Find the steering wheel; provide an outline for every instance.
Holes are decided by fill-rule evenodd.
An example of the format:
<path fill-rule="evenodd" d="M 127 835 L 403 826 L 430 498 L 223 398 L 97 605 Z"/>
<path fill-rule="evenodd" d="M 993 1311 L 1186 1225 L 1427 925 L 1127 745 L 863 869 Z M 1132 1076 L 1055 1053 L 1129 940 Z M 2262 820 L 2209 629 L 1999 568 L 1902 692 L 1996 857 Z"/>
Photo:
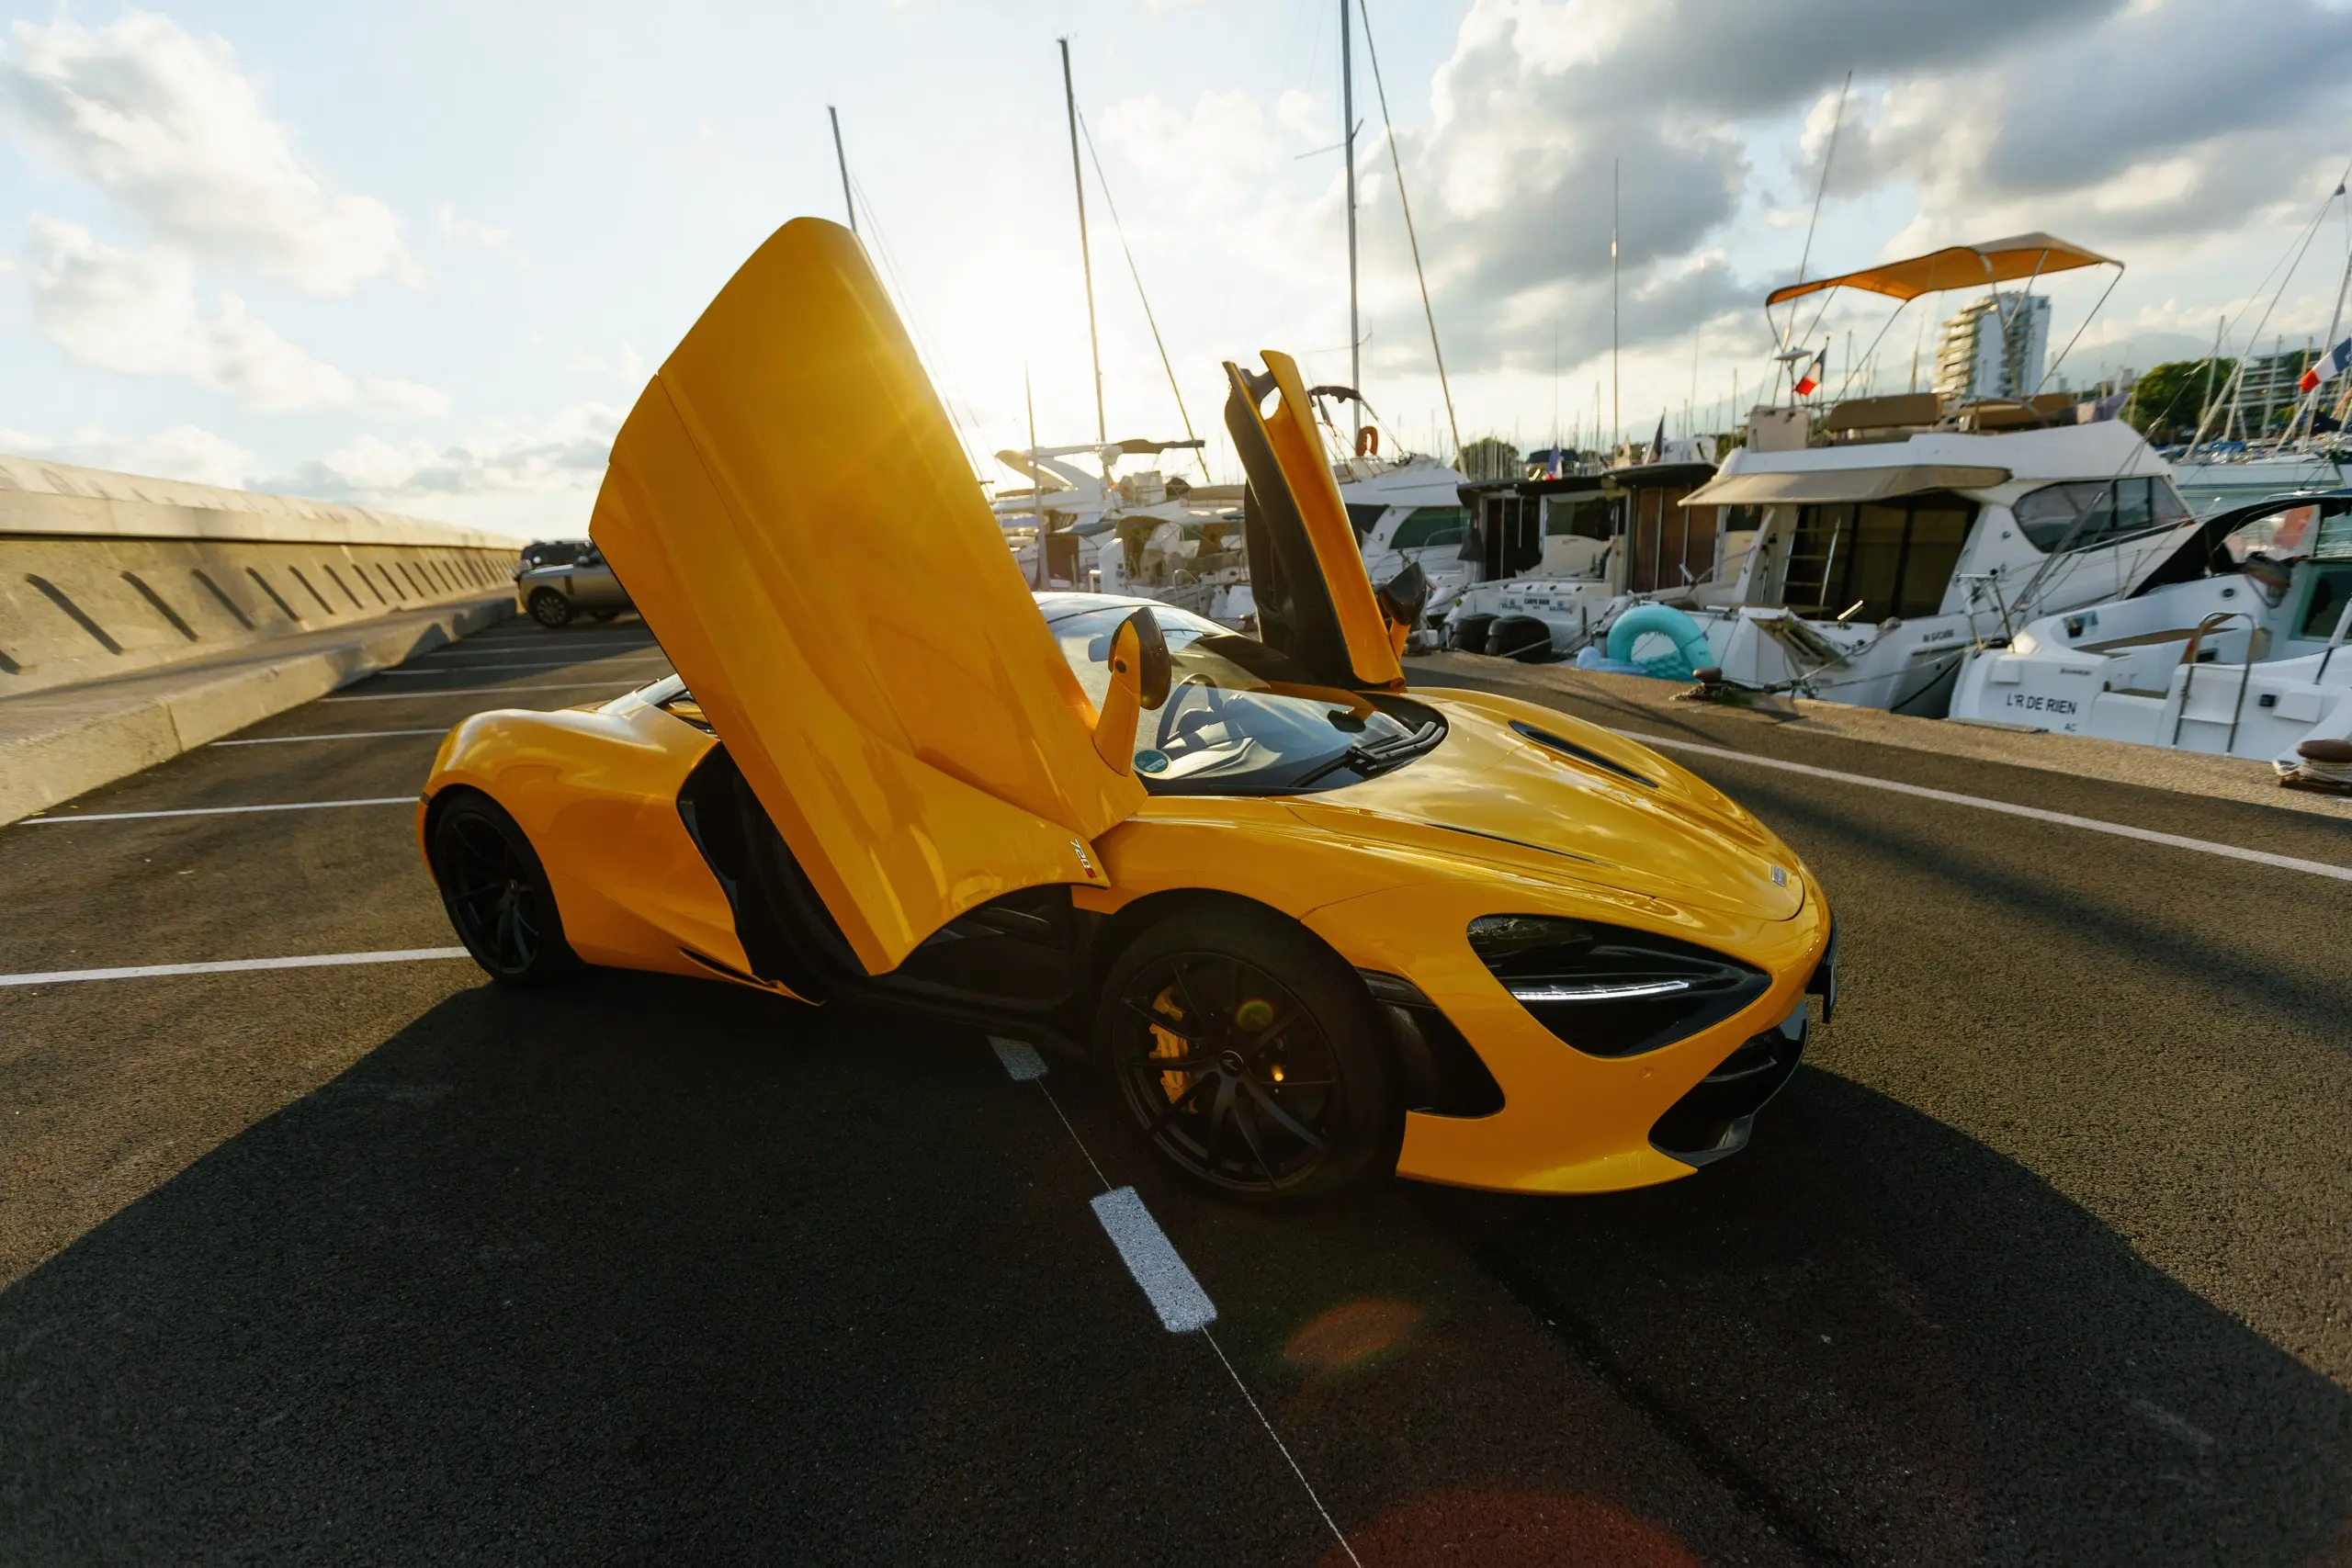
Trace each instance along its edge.
<path fill-rule="evenodd" d="M 1188 694 L 1197 691 L 1202 694 L 1205 720 L 1222 719 L 1226 700 L 1221 690 L 1204 674 L 1195 673 L 1188 676 L 1174 687 L 1163 705 L 1154 747 L 1164 751 L 1169 750 L 1171 738 L 1180 734 L 1177 720 L 1180 712 L 1188 703 Z"/>

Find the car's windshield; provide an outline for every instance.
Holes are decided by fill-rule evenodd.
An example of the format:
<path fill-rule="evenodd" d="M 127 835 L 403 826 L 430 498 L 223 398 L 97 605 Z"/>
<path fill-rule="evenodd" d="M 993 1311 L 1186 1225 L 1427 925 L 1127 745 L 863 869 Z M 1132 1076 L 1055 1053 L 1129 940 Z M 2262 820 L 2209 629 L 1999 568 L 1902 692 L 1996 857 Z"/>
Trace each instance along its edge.
<path fill-rule="evenodd" d="M 1402 698 L 1366 695 L 1321 685 L 1286 656 L 1207 619 L 1162 604 L 1149 606 L 1170 649 L 1170 692 L 1159 708 L 1141 714 L 1136 734 L 1136 772 L 1154 794 L 1277 794 L 1347 784 L 1407 762 L 1433 747 L 1442 736 L 1442 722 L 1433 711 Z M 1050 595 L 1039 599 L 1049 626 L 1090 700 L 1101 707 L 1109 686 L 1108 653 L 1114 631 L 1139 605 Z"/>

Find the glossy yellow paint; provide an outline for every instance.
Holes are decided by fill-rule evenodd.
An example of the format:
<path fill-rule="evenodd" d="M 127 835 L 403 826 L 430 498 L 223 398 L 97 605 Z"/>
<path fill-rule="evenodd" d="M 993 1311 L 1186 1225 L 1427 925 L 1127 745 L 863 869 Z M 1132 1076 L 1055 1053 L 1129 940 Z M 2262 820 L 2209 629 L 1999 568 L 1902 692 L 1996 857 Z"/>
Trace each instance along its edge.
<path fill-rule="evenodd" d="M 553 886 L 567 940 L 584 961 L 607 965 L 698 975 L 710 972 L 685 954 L 697 952 L 740 972 L 748 967 L 725 895 L 685 830 L 675 803 L 689 773 L 716 742 L 714 738 L 634 694 L 589 710 L 499 711 L 475 715 L 454 728 L 440 748 L 418 819 L 420 849 L 424 847 L 429 802 L 452 786 L 480 789 L 513 816 L 529 839 Z"/>
<path fill-rule="evenodd" d="M 1135 622 L 1123 623 L 1114 633 L 1107 661 L 1110 678 L 1102 712 L 1094 730 L 1093 744 L 1100 758 L 1117 773 L 1132 778 L 1137 723 L 1143 707 L 1141 640 Z"/>
<path fill-rule="evenodd" d="M 1829 940 L 1829 909 L 1792 853 L 1746 811 L 1664 756 L 1555 711 L 1481 693 L 1419 693 L 1449 723 L 1445 744 L 1403 769 L 1340 789 L 1293 797 L 1158 796 L 1094 840 L 1102 875 L 1072 888 L 1079 908 L 1110 915 L 1142 898 L 1207 889 L 1251 900 L 1295 918 L 1351 964 L 1410 979 L 1460 1028 L 1505 1091 L 1504 1110 L 1479 1120 L 1408 1114 L 1399 1172 L 1451 1184 L 1527 1191 L 1601 1191 L 1671 1179 L 1691 1168 L 1651 1148 L 1645 1133 L 1660 1113 L 1747 1039 L 1794 1007 Z M 748 967 L 722 893 L 683 829 L 674 801 L 711 738 L 634 696 L 590 712 L 485 714 L 465 722 L 445 743 L 427 793 L 459 784 L 486 791 L 518 818 L 548 869 L 568 937 L 591 963 L 708 975 L 688 951 L 741 972 Z M 1774 976 L 1770 990 L 1733 1020 L 1663 1049 L 1622 1061 L 1586 1056 L 1557 1041 L 1490 976 L 1467 944 L 1471 919 L 1504 913 L 1582 918 L 1679 936 L 1754 964 Z M 1656 789 L 1531 743 L 1507 728 L 1513 717 L 1564 737 L 1654 781 Z"/>
<path fill-rule="evenodd" d="M 1555 711 L 1476 693 L 1416 694 L 1449 720 L 1446 744 L 1404 769 L 1341 789 L 1292 798 L 1160 797 L 1100 840 L 1110 886 L 1079 895 L 1081 907 L 1107 914 L 1150 896 L 1209 886 L 1283 910 L 1317 933 L 1353 965 L 1399 975 L 1419 987 L 1465 1035 L 1505 1091 L 1504 1110 L 1478 1119 L 1408 1114 L 1399 1173 L 1459 1185 L 1523 1191 L 1603 1191 L 1673 1179 L 1692 1168 L 1651 1148 L 1645 1134 L 1657 1117 L 1751 1035 L 1777 1022 L 1796 1005 L 1829 940 L 1829 911 L 1792 852 L 1741 807 L 1659 754 Z M 1659 931 L 1730 953 L 1771 974 L 1774 985 L 1743 1012 L 1711 1030 L 1638 1057 L 1612 1061 L 1572 1051 L 1527 1012 L 1486 969 L 1467 943 L 1469 921 L 1489 914 L 1555 915 Z M 1656 791 L 1534 746 L 1506 728 L 1513 716 L 1564 736 L 1656 781 Z M 1506 842 L 1464 820 L 1497 803 L 1521 842 Z M 1785 889 L 1770 881 L 1774 864 L 1790 877 Z"/>
<path fill-rule="evenodd" d="M 1268 348 L 1261 355 L 1277 390 L 1276 404 L 1271 414 L 1254 401 L 1250 408 L 1274 454 L 1329 593 L 1357 686 L 1401 691 L 1406 683 L 1398 658 L 1403 640 L 1394 637 L 1374 593 L 1297 367 L 1290 355 Z"/>
<path fill-rule="evenodd" d="M 685 717 L 707 716 L 869 972 L 882 974 L 962 910 L 1021 886 L 1067 883 L 1079 908 L 1112 915 L 1147 899 L 1208 892 L 1250 900 L 1298 920 L 1351 964 L 1409 979 L 1461 1030 L 1504 1090 L 1504 1109 L 1484 1119 L 1408 1115 L 1399 1170 L 1430 1180 L 1529 1191 L 1599 1191 L 1689 1174 L 1646 1141 L 1657 1117 L 1746 1040 L 1796 1007 L 1830 936 L 1826 902 L 1788 849 L 1742 808 L 1663 756 L 1559 712 L 1476 693 L 1415 694 L 1447 721 L 1442 744 L 1399 769 L 1357 784 L 1292 797 L 1148 796 L 1131 772 L 1140 645 L 1125 627 L 1102 714 L 1090 706 L 1013 565 L 914 355 L 853 237 L 803 220 L 778 231 L 729 283 L 648 388 L 620 434 L 592 529 L 693 691 L 697 708 L 640 694 L 583 711 L 485 713 L 460 724 L 440 749 L 418 825 L 453 787 L 482 790 L 515 818 L 546 865 L 568 940 L 592 964 L 752 979 L 725 896 L 679 818 L 679 790 L 716 742 Z M 1552 1036 L 1485 968 L 1468 945 L 1469 922 L 1497 913 L 1584 918 L 1691 940 L 1763 968 L 1771 986 L 1740 1015 L 1693 1037 L 1627 1060 L 1589 1057 Z M 1365 690 L 1402 687 L 1402 665 L 1355 547 L 1295 366 L 1270 352 L 1274 411 L 1252 404 L 1340 619 L 1351 673 Z M 1513 730 L 1515 720 L 1573 743 L 1548 747 Z"/>
<path fill-rule="evenodd" d="M 590 530 L 729 745 L 733 757 L 869 972 L 883 973 L 954 915 L 1010 890 L 1099 875 L 1090 841 L 1145 798 L 1130 769 L 1108 762 L 1094 746 L 1096 716 L 1038 615 L 943 409 L 858 241 L 839 226 L 803 218 L 783 227 L 730 279 L 652 379 L 618 435 Z"/>

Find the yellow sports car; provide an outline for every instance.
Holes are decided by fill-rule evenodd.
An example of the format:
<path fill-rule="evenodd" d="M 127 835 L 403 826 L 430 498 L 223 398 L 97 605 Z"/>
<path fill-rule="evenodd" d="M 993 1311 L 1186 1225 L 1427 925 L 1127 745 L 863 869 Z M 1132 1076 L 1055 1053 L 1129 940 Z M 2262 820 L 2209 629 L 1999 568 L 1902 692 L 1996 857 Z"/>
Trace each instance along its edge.
<path fill-rule="evenodd" d="M 1245 534 L 1261 639 L 1150 602 L 1029 591 L 906 334 L 856 240 L 838 226 L 800 219 L 775 233 L 727 285 L 645 389 L 617 438 L 590 528 L 679 674 L 593 708 L 477 714 L 443 742 L 420 806 L 419 840 L 459 937 L 493 977 L 539 983 L 585 964 L 710 976 L 816 1003 L 856 995 L 1094 1058 L 1144 1139 L 1189 1178 L 1232 1194 L 1287 1199 L 1333 1191 L 1375 1169 L 1493 1190 L 1594 1192 L 1670 1179 L 1744 1146 L 1753 1114 L 1795 1071 L 1813 993 L 1835 1006 L 1833 922 L 1820 890 L 1781 842 L 1729 799 L 1651 750 L 1551 710 L 1473 692 L 1408 693 L 1397 653 L 1419 604 L 1415 581 L 1369 582 L 1294 364 L 1269 351 L 1263 375 L 1229 365 L 1227 423 L 1248 476 Z"/>

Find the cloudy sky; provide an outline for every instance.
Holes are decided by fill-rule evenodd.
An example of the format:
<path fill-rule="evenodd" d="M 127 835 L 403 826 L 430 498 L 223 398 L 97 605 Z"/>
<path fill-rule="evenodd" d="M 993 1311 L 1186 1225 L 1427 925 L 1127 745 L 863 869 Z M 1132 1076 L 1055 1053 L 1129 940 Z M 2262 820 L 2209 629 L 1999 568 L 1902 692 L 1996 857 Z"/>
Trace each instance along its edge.
<path fill-rule="evenodd" d="M 296 6 L 209 0 L 155 9 L 14 7 L 0 55 L 0 451 L 327 497 L 539 535 L 580 530 L 620 414 L 718 284 L 780 221 L 842 209 L 824 108 L 839 106 L 869 239 L 976 453 L 1027 443 L 1024 372 L 1042 442 L 1091 440 L 1094 423 L 1056 37 L 1070 38 L 1081 108 L 1196 427 L 1213 433 L 1222 359 L 1282 346 L 1324 380 L 1348 374 L 1338 0 L 782 5 L 539 3 Z M 2130 264 L 2064 367 L 2071 380 L 2203 352 L 2222 318 L 2240 343 L 2271 304 L 2283 260 L 2352 161 L 2352 7 L 2340 1 L 2084 0 L 1463 3 L 1371 1 L 1371 17 L 1463 436 L 1591 440 L 1595 427 L 1722 426 L 1735 383 L 1750 395 L 1771 367 L 1761 295 L 1795 276 L 1834 120 L 1838 124 L 1810 275 L 1951 242 L 2044 228 Z M 1355 38 L 1367 394 L 1410 446 L 1442 446 L 1445 424 L 1361 25 Z M 1111 435 L 1174 436 L 1182 427 L 1092 167 L 1087 175 Z M 2296 343 L 2326 330 L 2352 230 L 2335 200 L 2263 333 Z M 1894 321 L 1866 373 L 1900 390 L 1937 315 L 1932 301 Z M 1834 308 L 1819 325 L 1836 384 L 1887 320 L 1877 304 Z M 2106 279 L 2087 272 L 2051 282 L 2060 344 L 2083 323 Z M 1623 254 L 1613 384 L 1609 242 L 1613 179 Z"/>

